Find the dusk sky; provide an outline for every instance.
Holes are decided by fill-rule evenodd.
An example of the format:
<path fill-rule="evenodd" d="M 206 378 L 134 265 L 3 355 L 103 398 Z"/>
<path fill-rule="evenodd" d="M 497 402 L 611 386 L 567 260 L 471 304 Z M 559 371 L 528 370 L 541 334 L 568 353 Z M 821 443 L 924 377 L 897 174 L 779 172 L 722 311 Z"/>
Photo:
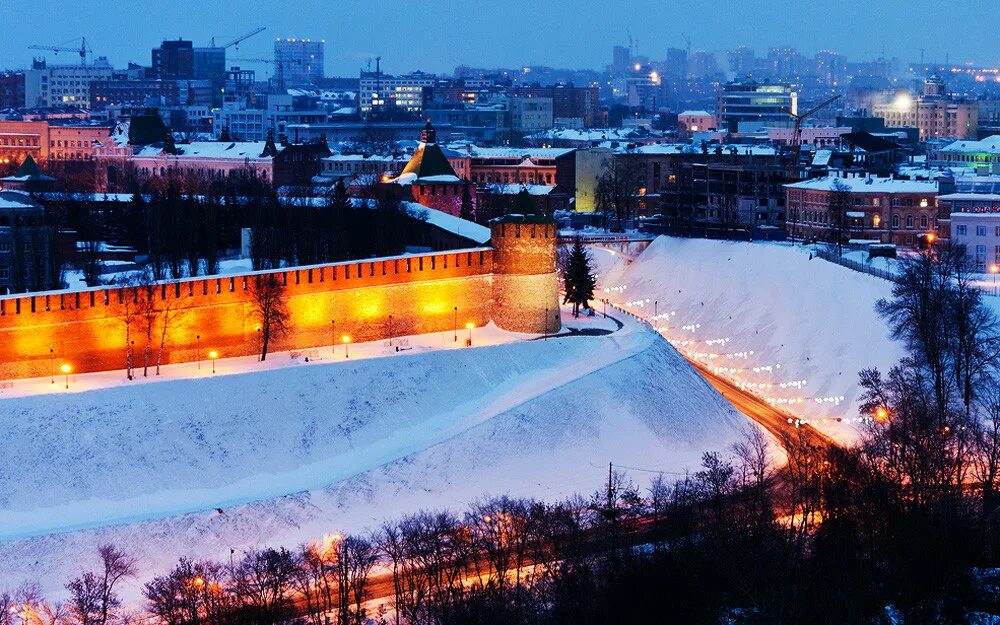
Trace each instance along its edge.
<path fill-rule="evenodd" d="M 149 50 L 165 38 L 184 38 L 206 46 L 213 34 L 220 43 L 264 24 L 268 30 L 248 41 L 229 56 L 270 57 L 275 37 L 305 37 L 326 40 L 326 75 L 354 75 L 369 58 L 381 54 L 385 72 L 403 72 L 416 69 L 450 73 L 457 64 L 516 67 L 527 63 L 598 69 L 610 61 L 610 46 L 627 42 L 627 30 L 639 41 L 639 53 L 662 60 L 668 47 L 685 47 L 682 32 L 691 37 L 693 49 L 724 50 L 745 42 L 763 55 L 771 45 L 792 45 L 807 55 L 825 47 L 858 59 L 878 56 L 882 49 L 904 61 L 919 60 L 919 47 L 926 48 L 925 59 L 944 61 L 946 48 L 952 62 L 997 63 L 1000 54 L 994 44 L 995 20 L 983 18 L 990 2 L 942 3 L 929 0 L 874 0 L 864 3 L 831 2 L 718 0 L 707 2 L 660 0 L 575 0 L 571 2 L 508 0 L 501 9 L 496 3 L 443 0 L 404 2 L 341 0 L 202 0 L 105 0 L 68 3 L 58 0 L 0 0 L 0 7 L 9 15 L 0 44 L 0 67 L 28 67 L 33 54 L 46 54 L 51 62 L 75 62 L 75 55 L 43 53 L 26 49 L 31 44 L 59 45 L 84 34 L 97 56 L 105 55 L 118 67 L 130 60 L 148 65 Z"/>

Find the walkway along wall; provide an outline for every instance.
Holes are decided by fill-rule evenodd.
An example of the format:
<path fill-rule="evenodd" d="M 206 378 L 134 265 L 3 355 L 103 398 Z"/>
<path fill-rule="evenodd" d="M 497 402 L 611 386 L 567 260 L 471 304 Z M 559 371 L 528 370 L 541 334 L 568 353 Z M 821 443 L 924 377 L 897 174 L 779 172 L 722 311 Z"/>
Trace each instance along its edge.
<path fill-rule="evenodd" d="M 354 343 L 445 330 L 471 322 L 480 327 L 492 319 L 493 249 L 477 249 L 341 263 L 232 276 L 190 279 L 157 284 L 149 291 L 158 313 L 152 326 L 153 362 L 159 346 L 164 316 L 168 318 L 163 364 L 205 359 L 210 350 L 217 350 L 221 358 L 259 353 L 259 323 L 247 289 L 258 276 L 273 272 L 285 286 L 290 319 L 288 335 L 272 341 L 271 351 L 329 346 L 346 334 Z M 126 297 L 137 298 L 134 288 L 98 289 L 0 297 L 0 379 L 48 376 L 63 363 L 71 364 L 75 373 L 126 368 Z M 146 342 L 146 320 L 140 317 L 130 323 L 134 365 L 141 370 Z"/>

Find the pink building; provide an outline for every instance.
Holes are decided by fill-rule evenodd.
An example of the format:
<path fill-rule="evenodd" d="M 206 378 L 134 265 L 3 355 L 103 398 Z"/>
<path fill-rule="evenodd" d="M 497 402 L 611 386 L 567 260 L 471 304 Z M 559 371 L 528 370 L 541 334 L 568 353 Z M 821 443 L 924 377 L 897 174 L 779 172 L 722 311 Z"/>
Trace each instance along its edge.
<path fill-rule="evenodd" d="M 704 110 L 688 110 L 679 114 L 677 118 L 679 129 L 688 132 L 698 132 L 716 128 L 717 127 L 714 115 Z"/>

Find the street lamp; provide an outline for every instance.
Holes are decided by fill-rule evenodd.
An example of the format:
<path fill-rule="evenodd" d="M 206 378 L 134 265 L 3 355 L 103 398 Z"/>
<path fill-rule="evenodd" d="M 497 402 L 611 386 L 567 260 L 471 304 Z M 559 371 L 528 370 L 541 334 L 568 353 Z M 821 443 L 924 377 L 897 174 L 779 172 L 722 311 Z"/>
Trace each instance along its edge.
<path fill-rule="evenodd" d="M 212 362 L 212 373 L 215 374 L 216 372 L 216 361 L 219 355 L 218 351 L 213 350 L 208 353 L 208 355 Z"/>
<path fill-rule="evenodd" d="M 54 357 L 54 348 L 50 346 L 50 373 L 51 379 L 50 383 L 53 385 L 55 384 L 54 376 L 55 372 Z"/>
<path fill-rule="evenodd" d="M 196 338 L 197 344 L 196 342 L 198 356 L 197 363 L 197 367 L 200 371 L 202 362 L 202 354 L 200 346 L 200 334 L 196 334 Z"/>
<path fill-rule="evenodd" d="M 71 373 L 72 369 L 71 365 L 67 364 L 62 364 L 60 368 L 61 372 L 65 375 L 65 389 L 68 390 L 69 388 L 69 374 Z"/>
<path fill-rule="evenodd" d="M 455 305 L 453 315 L 453 323 L 454 341 L 457 342 L 457 315 L 458 307 Z"/>
<path fill-rule="evenodd" d="M 344 343 L 345 347 L 345 358 L 349 358 L 349 345 L 351 341 L 351 337 L 345 334 L 342 338 L 342 342 Z"/>
<path fill-rule="evenodd" d="M 544 316 L 544 335 L 543 341 L 547 341 L 548 332 L 549 318 L 549 308 L 546 306 Z"/>
<path fill-rule="evenodd" d="M 392 346 L 393 333 L 392 330 L 392 324 L 393 316 L 390 314 L 388 317 L 388 328 L 389 342 L 389 346 Z"/>
<path fill-rule="evenodd" d="M 331 320 L 331 345 L 332 355 L 335 355 L 336 338 L 335 335 L 335 320 Z"/>
<path fill-rule="evenodd" d="M 468 346 L 472 346 L 472 331 L 475 327 L 474 323 L 470 321 L 466 325 L 467 330 L 468 328 Z"/>
<path fill-rule="evenodd" d="M 1000 265 L 995 263 L 990 266 L 990 271 L 993 275 L 993 294 L 997 296 L 997 274 L 1000 273 Z"/>

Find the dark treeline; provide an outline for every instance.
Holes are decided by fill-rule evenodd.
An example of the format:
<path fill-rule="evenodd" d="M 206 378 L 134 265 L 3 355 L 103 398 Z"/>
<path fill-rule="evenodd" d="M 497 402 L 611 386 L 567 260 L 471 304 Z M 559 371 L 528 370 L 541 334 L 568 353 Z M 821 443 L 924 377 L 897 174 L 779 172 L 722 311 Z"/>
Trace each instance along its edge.
<path fill-rule="evenodd" d="M 82 194 L 49 194 L 44 201 L 55 222 L 63 229 L 74 233 L 77 243 L 76 263 L 89 286 L 101 284 L 101 260 L 109 258 L 109 246 L 131 248 L 146 259 L 146 267 L 155 280 L 217 274 L 220 259 L 242 248 L 242 229 L 249 228 L 249 250 L 254 270 L 401 254 L 412 237 L 415 216 L 393 195 L 373 186 L 364 198 L 350 198 L 341 182 L 322 197 L 281 193 L 264 181 L 249 175 L 201 181 L 171 176 L 136 186 L 133 192 L 116 196 L 93 196 Z"/>

